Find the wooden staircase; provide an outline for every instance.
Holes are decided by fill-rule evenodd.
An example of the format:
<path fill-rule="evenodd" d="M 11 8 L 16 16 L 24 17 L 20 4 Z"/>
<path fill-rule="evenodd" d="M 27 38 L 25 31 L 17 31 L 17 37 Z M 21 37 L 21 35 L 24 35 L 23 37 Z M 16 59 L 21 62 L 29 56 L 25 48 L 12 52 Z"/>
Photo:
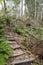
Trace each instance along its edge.
<path fill-rule="evenodd" d="M 35 60 L 35 58 L 30 58 L 29 54 L 30 56 L 30 54 L 21 48 L 21 45 L 20 45 L 15 41 L 14 34 L 9 28 L 6 28 L 6 35 L 5 36 L 8 41 L 8 42 L 10 45 L 13 51 L 13 54 L 11 58 L 10 56 L 9 63 L 11 65 L 12 65 L 24 63 L 30 62 L 31 65 L 31 62 Z M 29 65 L 29 64 L 28 63 L 28 65 Z"/>

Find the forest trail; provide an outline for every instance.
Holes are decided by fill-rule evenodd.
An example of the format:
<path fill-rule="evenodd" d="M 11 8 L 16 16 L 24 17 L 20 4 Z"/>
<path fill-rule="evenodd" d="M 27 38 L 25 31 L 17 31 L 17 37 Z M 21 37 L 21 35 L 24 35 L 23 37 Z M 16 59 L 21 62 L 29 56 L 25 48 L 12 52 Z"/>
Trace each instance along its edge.
<path fill-rule="evenodd" d="M 18 44 L 14 37 L 14 32 L 9 29 L 11 28 L 6 28 L 6 35 L 5 35 L 7 40 L 11 47 L 13 51 L 13 55 L 12 56 L 9 60 L 10 61 L 10 65 L 23 63 L 30 62 L 30 64 L 33 60 L 34 62 L 34 58 L 32 57 L 30 57 L 30 55 L 31 53 L 22 49 L 21 47 L 22 46 Z"/>

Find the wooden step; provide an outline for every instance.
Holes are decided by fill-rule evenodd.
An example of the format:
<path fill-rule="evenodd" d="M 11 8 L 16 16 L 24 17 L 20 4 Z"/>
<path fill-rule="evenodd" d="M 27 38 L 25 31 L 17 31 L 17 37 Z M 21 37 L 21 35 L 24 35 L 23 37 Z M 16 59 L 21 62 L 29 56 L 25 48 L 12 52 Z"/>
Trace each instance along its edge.
<path fill-rule="evenodd" d="M 11 64 L 10 62 L 10 65 L 16 64 L 27 63 L 31 63 L 29 65 L 36 59 L 32 58 L 30 59 L 29 57 L 28 59 L 20 60 L 14 62 L 14 60 Z"/>
<path fill-rule="evenodd" d="M 5 35 L 5 36 L 7 40 L 15 38 L 13 36 Z"/>
<path fill-rule="evenodd" d="M 13 55 L 14 57 L 19 56 L 25 54 L 25 52 L 24 52 L 20 49 L 15 49 L 17 50 L 13 50 L 14 55 L 13 53 Z"/>
<path fill-rule="evenodd" d="M 5 35 L 6 38 L 13 38 L 12 34 L 11 36 L 9 35 L 8 35 Z"/>
<path fill-rule="evenodd" d="M 12 33 L 8 33 L 10 32 L 6 33 L 6 35 L 12 35 Z"/>
<path fill-rule="evenodd" d="M 15 41 L 8 41 L 9 44 L 11 44 L 15 43 Z"/>
<path fill-rule="evenodd" d="M 17 44 L 17 42 L 15 41 L 8 41 L 9 44 Z"/>
<path fill-rule="evenodd" d="M 12 49 L 16 49 L 20 48 L 20 44 L 19 46 L 16 42 L 16 44 L 14 43 L 10 45 Z"/>
<path fill-rule="evenodd" d="M 14 58 L 13 57 L 13 61 L 10 61 L 10 65 L 13 64 L 18 64 L 22 63 L 31 62 L 35 60 L 35 58 L 29 58 L 29 56 L 25 54 Z M 11 59 L 10 58 L 10 60 L 11 60 Z"/>
<path fill-rule="evenodd" d="M 15 60 L 11 63 L 10 64 L 10 65 L 15 64 L 27 63 L 28 61 L 28 63 L 32 63 L 32 61 L 36 60 L 33 58 L 30 59 L 30 58 L 22 60 L 15 61 Z"/>
<path fill-rule="evenodd" d="M 13 38 L 7 38 L 8 41 L 15 41 L 15 39 Z"/>

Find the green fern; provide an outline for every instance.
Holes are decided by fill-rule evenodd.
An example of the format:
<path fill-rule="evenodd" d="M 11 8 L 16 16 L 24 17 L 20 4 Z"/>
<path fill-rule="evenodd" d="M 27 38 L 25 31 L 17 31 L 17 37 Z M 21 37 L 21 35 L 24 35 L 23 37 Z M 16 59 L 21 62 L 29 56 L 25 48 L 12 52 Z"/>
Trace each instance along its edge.
<path fill-rule="evenodd" d="M 4 29 L 0 29 L 0 35 L 6 34 L 5 33 Z"/>
<path fill-rule="evenodd" d="M 1 38 L 0 39 L 0 64 L 3 65 L 5 64 L 7 60 L 12 54 L 11 50 L 12 50 L 6 40 L 7 39 Z"/>
<path fill-rule="evenodd" d="M 0 41 L 0 65 L 5 65 L 6 64 L 9 57 L 12 56 L 12 50 L 10 46 L 7 42 L 7 40 L 2 36 L 5 34 L 5 30 L 4 30 L 2 26 L 1 28 L 2 25 L 6 25 L 4 23 L 4 21 L 0 21 L 0 25 L 1 23 L 0 29 L 0 36 L 1 34 Z"/>

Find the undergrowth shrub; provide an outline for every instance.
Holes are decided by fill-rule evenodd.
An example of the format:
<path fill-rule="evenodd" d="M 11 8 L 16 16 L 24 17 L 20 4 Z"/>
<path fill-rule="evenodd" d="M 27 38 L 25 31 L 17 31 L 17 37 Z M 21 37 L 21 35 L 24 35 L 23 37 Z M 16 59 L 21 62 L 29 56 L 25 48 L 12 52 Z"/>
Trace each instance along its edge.
<path fill-rule="evenodd" d="M 12 50 L 10 46 L 7 42 L 7 41 L 4 36 L 5 32 L 5 28 L 4 28 L 6 24 L 4 23 L 6 22 L 1 19 L 0 22 L 0 65 L 5 65 L 6 64 L 8 59 L 12 54 Z"/>
<path fill-rule="evenodd" d="M 5 33 L 4 29 L 0 29 L 0 35 L 3 35 Z"/>
<path fill-rule="evenodd" d="M 22 25 L 15 25 L 13 28 L 14 32 L 15 32 L 20 35 L 24 37 L 28 37 L 28 34 L 26 32 L 26 27 Z"/>
<path fill-rule="evenodd" d="M 8 41 L 4 38 L 0 38 L 0 65 L 2 65 L 6 64 L 8 58 L 12 55 L 10 46 L 9 45 L 7 42 Z"/>

